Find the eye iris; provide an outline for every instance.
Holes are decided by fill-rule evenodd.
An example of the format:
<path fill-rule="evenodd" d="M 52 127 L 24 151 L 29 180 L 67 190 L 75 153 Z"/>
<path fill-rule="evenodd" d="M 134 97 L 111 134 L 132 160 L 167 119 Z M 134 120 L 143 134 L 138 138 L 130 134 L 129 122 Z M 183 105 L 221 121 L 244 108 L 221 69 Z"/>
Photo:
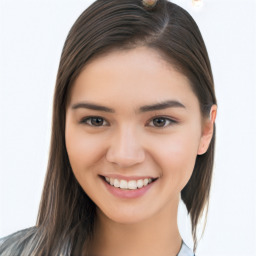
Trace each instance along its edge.
<path fill-rule="evenodd" d="M 103 118 L 97 117 L 92 117 L 91 120 L 92 125 L 96 126 L 100 126 L 103 125 Z"/>
<path fill-rule="evenodd" d="M 166 120 L 163 118 L 155 118 L 153 121 L 154 126 L 158 127 L 162 127 L 166 124 Z"/>

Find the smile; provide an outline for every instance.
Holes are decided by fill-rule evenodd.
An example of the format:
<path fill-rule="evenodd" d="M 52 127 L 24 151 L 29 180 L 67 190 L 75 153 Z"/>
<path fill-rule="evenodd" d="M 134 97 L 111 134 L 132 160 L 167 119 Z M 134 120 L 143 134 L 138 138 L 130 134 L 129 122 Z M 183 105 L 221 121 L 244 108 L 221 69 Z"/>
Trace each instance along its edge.
<path fill-rule="evenodd" d="M 135 180 L 131 180 L 127 181 L 128 180 L 114 178 L 104 177 L 105 181 L 110 185 L 116 188 L 119 188 L 123 190 L 135 190 L 140 189 L 147 186 L 151 183 L 157 179 L 148 178 Z"/>

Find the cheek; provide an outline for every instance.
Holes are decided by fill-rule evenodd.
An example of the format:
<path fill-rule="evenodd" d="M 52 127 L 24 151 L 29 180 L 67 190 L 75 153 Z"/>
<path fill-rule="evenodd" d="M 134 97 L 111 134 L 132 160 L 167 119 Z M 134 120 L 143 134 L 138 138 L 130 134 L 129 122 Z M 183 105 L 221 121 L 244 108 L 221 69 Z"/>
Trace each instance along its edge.
<path fill-rule="evenodd" d="M 74 173 L 77 176 L 83 174 L 81 173 L 85 174 L 92 165 L 100 160 L 104 153 L 104 144 L 102 139 L 98 137 L 86 135 L 86 134 L 82 129 L 74 127 L 66 127 L 66 131 L 65 135 L 66 139 L 66 146 L 69 158 L 70 163 Z"/>
<path fill-rule="evenodd" d="M 194 168 L 195 162 L 197 155 L 198 141 L 192 136 L 188 136 L 182 135 L 184 136 L 175 136 L 163 139 L 162 144 L 155 147 L 155 159 L 160 167 L 162 176 L 168 178 L 168 182 L 171 182 L 173 187 L 180 191 L 186 185 L 192 174 Z"/>

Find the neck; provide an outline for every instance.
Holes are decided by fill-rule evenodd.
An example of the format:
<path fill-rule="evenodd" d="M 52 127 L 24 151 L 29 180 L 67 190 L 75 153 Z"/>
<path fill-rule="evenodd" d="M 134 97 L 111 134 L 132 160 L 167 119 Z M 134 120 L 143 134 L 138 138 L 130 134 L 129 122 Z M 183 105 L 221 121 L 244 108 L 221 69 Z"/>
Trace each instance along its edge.
<path fill-rule="evenodd" d="M 89 255 L 94 256 L 120 256 L 118 255 L 126 256 L 130 255 L 137 256 L 145 255 L 150 256 L 158 255 L 159 256 L 176 256 L 181 248 L 182 240 L 178 230 L 177 221 L 178 199 L 168 211 L 160 212 L 150 218 L 138 223 L 117 223 L 107 217 L 97 208 L 97 216 L 95 225 L 94 236 L 89 248 Z"/>

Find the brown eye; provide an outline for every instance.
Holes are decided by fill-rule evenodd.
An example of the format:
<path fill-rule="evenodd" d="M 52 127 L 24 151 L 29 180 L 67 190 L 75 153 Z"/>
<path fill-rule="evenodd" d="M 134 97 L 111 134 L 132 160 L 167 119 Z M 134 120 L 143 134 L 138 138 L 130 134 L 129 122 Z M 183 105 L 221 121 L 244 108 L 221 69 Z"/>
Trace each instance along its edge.
<path fill-rule="evenodd" d="M 92 117 L 91 120 L 91 124 L 95 126 L 99 126 L 103 125 L 104 120 L 102 119 L 104 118 L 96 117 Z"/>
<path fill-rule="evenodd" d="M 106 126 L 107 124 L 107 122 L 103 119 L 105 118 L 94 116 L 92 117 L 88 117 L 83 119 L 80 123 L 87 124 L 87 125 L 100 127 L 101 126 Z"/>
<path fill-rule="evenodd" d="M 156 128 L 163 128 L 169 126 L 170 126 L 177 123 L 177 122 L 169 118 L 163 117 L 157 117 L 153 119 L 149 122 L 149 126 L 152 126 Z"/>
<path fill-rule="evenodd" d="M 155 127 L 161 127 L 165 126 L 166 122 L 166 119 L 164 118 L 155 118 L 154 120 L 153 118 L 153 123 Z"/>

